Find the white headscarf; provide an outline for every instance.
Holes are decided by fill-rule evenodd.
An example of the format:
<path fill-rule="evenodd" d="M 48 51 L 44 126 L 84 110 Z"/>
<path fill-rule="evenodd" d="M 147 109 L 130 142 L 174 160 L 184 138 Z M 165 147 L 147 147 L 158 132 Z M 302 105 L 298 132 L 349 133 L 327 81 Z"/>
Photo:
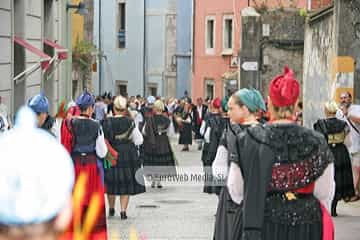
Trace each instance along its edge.
<path fill-rule="evenodd" d="M 56 139 L 41 129 L 36 128 L 36 121 L 35 114 L 27 107 L 23 107 L 18 113 L 14 128 L 0 136 L 0 161 L 1 165 L 0 172 L 0 223 L 7 225 L 18 225 L 42 223 L 48 221 L 56 216 L 62 210 L 66 207 L 70 200 L 74 181 L 74 173 L 72 161 L 65 149 L 56 140 Z"/>

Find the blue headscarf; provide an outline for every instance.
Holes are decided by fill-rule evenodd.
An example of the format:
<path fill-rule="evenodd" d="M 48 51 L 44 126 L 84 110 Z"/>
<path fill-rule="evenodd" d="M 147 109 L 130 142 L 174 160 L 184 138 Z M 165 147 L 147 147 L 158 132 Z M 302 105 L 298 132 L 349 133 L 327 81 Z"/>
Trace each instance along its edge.
<path fill-rule="evenodd" d="M 250 89 L 245 88 L 238 90 L 234 95 L 241 100 L 242 103 L 252 112 L 256 112 L 257 110 L 261 110 L 266 111 L 266 106 L 264 102 L 263 98 L 258 90 L 254 89 Z"/>
<path fill-rule="evenodd" d="M 147 101 L 148 104 L 151 105 L 155 103 L 156 99 L 154 96 L 148 96 Z"/>
<path fill-rule="evenodd" d="M 39 114 L 40 113 L 48 113 L 49 111 L 49 103 L 47 98 L 42 91 L 41 93 L 29 99 L 28 104 L 27 104 L 34 112 Z"/>
<path fill-rule="evenodd" d="M 86 108 L 95 104 L 95 100 L 94 96 L 90 94 L 86 89 L 81 95 L 77 98 L 76 103 L 80 108 Z"/>

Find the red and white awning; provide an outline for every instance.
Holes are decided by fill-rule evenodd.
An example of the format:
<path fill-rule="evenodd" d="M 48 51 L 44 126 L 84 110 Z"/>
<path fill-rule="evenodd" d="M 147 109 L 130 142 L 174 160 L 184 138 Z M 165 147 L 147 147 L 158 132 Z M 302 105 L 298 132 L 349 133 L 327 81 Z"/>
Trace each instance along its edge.
<path fill-rule="evenodd" d="M 41 69 L 45 71 L 49 68 L 50 64 L 51 57 L 49 56 L 41 50 L 30 44 L 30 43 L 23 39 L 15 36 L 14 38 L 14 42 L 17 44 L 18 44 L 36 55 L 40 57 L 40 65 Z"/>
<path fill-rule="evenodd" d="M 21 73 L 14 77 L 14 81 L 16 81 L 22 78 L 23 76 L 28 75 L 34 72 L 38 69 L 40 68 L 45 72 L 50 69 L 51 65 L 55 65 L 51 68 L 52 69 L 50 74 L 53 74 L 57 66 L 60 62 L 62 60 L 66 60 L 68 57 L 68 51 L 67 49 L 52 41 L 48 40 L 44 40 L 44 44 L 54 49 L 55 53 L 53 57 L 51 57 L 25 40 L 19 37 L 14 36 L 14 42 L 19 45 L 23 47 L 29 51 L 40 57 L 39 63 L 36 64 L 30 67 Z"/>
<path fill-rule="evenodd" d="M 44 44 L 51 47 L 55 50 L 56 55 L 59 60 L 66 60 L 68 57 L 68 50 L 55 42 L 51 41 L 47 39 L 45 41 L 44 39 Z"/>

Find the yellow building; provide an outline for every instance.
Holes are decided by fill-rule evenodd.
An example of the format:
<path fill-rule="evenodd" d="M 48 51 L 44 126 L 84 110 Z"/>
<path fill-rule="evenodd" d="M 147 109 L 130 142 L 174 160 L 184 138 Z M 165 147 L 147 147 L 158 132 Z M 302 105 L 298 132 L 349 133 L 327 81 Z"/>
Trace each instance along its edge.
<path fill-rule="evenodd" d="M 72 11 L 71 16 L 72 14 L 72 45 L 73 49 L 75 47 L 77 42 L 80 41 L 82 41 L 84 38 L 84 16 L 82 16 L 78 14 L 75 13 L 75 11 Z M 80 0 L 72 0 L 72 4 L 77 5 L 82 1 Z"/>

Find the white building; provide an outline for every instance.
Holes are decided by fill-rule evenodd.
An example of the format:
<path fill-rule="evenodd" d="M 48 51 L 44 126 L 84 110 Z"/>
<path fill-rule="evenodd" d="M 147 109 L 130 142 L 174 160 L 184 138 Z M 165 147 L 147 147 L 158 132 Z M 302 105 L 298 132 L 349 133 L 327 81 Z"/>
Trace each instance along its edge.
<path fill-rule="evenodd" d="M 71 91 L 71 74 L 69 74 L 71 66 L 71 53 L 66 52 L 67 46 L 71 46 L 71 37 L 69 38 L 71 23 L 71 19 L 66 6 L 67 1 L 63 0 L 0 0 L 0 59 L 0 95 L 12 114 L 32 96 L 43 90 L 48 97 L 51 104 L 50 110 L 54 113 L 58 102 L 65 98 L 69 99 Z"/>

